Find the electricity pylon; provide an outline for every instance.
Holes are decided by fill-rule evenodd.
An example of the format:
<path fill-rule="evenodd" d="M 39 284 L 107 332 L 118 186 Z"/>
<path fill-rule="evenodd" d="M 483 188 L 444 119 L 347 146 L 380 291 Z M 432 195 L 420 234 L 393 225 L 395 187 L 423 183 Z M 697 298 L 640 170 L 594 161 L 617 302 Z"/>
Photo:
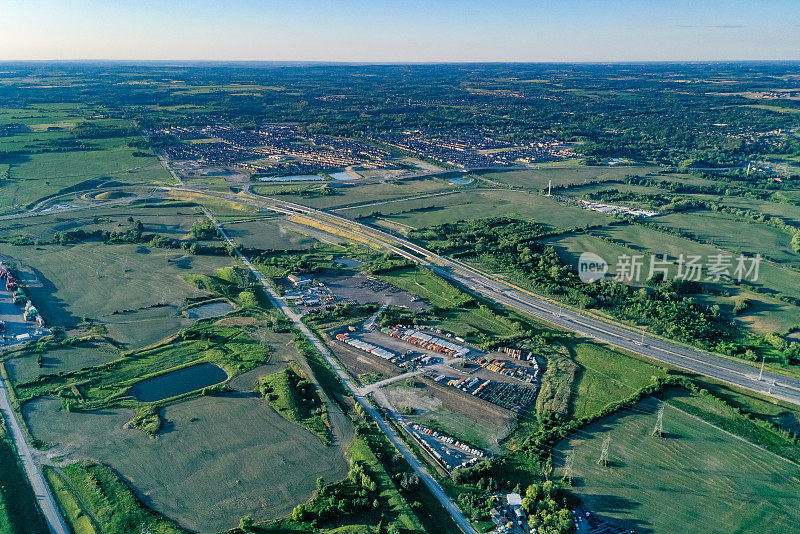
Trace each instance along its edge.
<path fill-rule="evenodd" d="M 604 438 L 602 445 L 600 459 L 599 457 L 598 464 L 606 467 L 608 466 L 609 458 L 609 450 L 611 438 L 609 433 Z"/>
<path fill-rule="evenodd" d="M 658 412 L 657 417 L 657 421 L 653 430 L 652 435 L 658 437 L 663 437 L 663 423 L 664 405 L 662 404 Z"/>
<path fill-rule="evenodd" d="M 574 449 L 570 449 L 566 456 L 564 474 L 562 478 L 563 481 L 568 483 L 571 487 L 573 479 L 574 453 Z"/>

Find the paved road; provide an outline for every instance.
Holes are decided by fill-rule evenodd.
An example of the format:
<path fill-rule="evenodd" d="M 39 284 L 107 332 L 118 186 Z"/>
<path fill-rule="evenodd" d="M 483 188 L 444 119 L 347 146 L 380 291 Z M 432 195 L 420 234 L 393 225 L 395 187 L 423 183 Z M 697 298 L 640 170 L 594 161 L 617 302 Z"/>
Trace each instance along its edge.
<path fill-rule="evenodd" d="M 302 216 L 331 226 L 356 237 L 384 247 L 415 262 L 431 267 L 439 274 L 489 299 L 571 331 L 688 371 L 700 374 L 743 388 L 796 404 L 800 404 L 800 380 L 768 372 L 759 379 L 759 370 L 743 362 L 651 336 L 627 327 L 614 325 L 520 290 L 504 282 L 488 276 L 469 266 L 438 255 L 407 240 L 331 213 L 296 204 L 250 194 L 240 195 L 195 191 L 205 194 L 210 194 L 292 215 Z"/>
<path fill-rule="evenodd" d="M 238 248 L 212 214 L 206 210 L 206 214 L 217 227 L 225 240 L 235 251 L 238 257 L 250 270 L 266 290 L 274 306 L 285 314 L 322 355 L 357 401 L 378 425 L 381 430 L 403 456 L 421 479 L 452 517 L 461 530 L 467 534 L 477 534 L 477 532 L 437 481 L 431 476 L 427 470 L 407 447 L 400 437 L 377 410 L 369 403 L 365 395 L 360 392 L 360 388 L 356 385 L 327 348 L 311 331 L 302 321 L 300 315 L 291 310 L 257 269 L 241 253 Z"/>
<path fill-rule="evenodd" d="M 71 534 L 65 522 L 37 461 L 22 429 L 12 409 L 9 395 L 5 381 L 0 378 L 0 409 L 13 438 L 18 453 L 22 461 L 27 476 L 35 494 L 38 504 L 43 512 L 48 525 L 53 534 Z"/>

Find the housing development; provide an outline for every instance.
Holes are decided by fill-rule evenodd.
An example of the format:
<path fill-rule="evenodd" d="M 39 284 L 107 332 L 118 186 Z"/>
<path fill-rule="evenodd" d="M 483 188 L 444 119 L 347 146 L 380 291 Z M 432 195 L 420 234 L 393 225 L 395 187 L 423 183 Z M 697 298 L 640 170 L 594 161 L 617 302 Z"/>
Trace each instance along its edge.
<path fill-rule="evenodd" d="M 454 533 L 795 532 L 800 520 L 800 106 L 798 63 L 389 64 L 10 62 L 0 68 L 0 532 L 30 534 Z"/>

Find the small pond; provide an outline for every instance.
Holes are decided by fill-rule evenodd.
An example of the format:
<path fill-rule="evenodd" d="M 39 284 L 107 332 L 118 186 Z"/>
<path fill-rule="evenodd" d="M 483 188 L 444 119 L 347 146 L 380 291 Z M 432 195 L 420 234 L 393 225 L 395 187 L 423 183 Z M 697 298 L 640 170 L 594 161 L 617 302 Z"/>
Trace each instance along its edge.
<path fill-rule="evenodd" d="M 363 263 L 353 258 L 337 257 L 333 260 L 338 264 L 348 268 L 356 268 L 361 266 Z"/>
<path fill-rule="evenodd" d="M 464 185 L 471 183 L 473 180 L 472 178 L 464 177 L 453 177 L 448 179 L 448 180 L 451 184 Z"/>
<path fill-rule="evenodd" d="M 215 302 L 206 304 L 190 308 L 187 310 L 187 314 L 190 319 L 201 319 L 220 316 L 224 315 L 234 310 L 234 308 L 229 302 Z"/>
<path fill-rule="evenodd" d="M 335 173 L 330 173 L 331 178 L 335 179 L 336 180 L 353 180 L 357 178 L 356 176 L 347 172 L 337 172 Z"/>
<path fill-rule="evenodd" d="M 228 377 L 227 373 L 219 366 L 209 363 L 201 363 L 141 381 L 128 390 L 128 394 L 141 402 L 154 402 L 180 395 L 224 382 Z"/>

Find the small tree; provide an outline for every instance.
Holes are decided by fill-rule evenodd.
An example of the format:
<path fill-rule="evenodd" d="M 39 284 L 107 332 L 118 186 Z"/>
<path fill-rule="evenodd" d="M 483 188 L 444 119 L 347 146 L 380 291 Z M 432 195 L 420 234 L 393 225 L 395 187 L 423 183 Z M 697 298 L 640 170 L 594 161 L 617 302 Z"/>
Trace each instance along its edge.
<path fill-rule="evenodd" d="M 254 526 L 254 522 L 251 516 L 247 515 L 240 519 L 239 525 L 239 529 L 240 529 L 246 532 L 250 532 Z"/>

